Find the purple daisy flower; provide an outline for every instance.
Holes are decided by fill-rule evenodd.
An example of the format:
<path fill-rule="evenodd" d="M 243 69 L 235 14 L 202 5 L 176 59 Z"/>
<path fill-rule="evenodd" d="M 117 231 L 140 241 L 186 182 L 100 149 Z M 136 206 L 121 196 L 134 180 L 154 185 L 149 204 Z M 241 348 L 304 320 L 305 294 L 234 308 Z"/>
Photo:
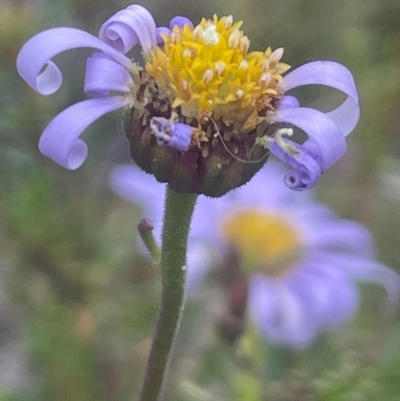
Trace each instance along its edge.
<path fill-rule="evenodd" d="M 42 153 L 68 169 L 75 169 L 81 166 L 88 154 L 87 144 L 79 137 L 89 125 L 104 114 L 122 108 L 132 110 L 129 136 L 132 157 L 141 168 L 155 175 L 160 182 L 168 182 L 179 191 L 181 182 L 181 164 L 175 169 L 159 168 L 160 163 L 182 164 L 189 179 L 181 191 L 202 193 L 212 196 L 220 196 L 233 188 L 244 184 L 261 168 L 270 152 L 292 166 L 293 170 L 285 175 L 285 184 L 291 188 L 299 190 L 312 187 L 320 176 L 344 154 L 346 147 L 345 137 L 354 129 L 359 118 L 358 96 L 352 74 L 343 66 L 333 61 L 317 61 L 308 63 L 283 76 L 290 67 L 281 61 L 283 49 L 249 52 L 250 41 L 240 29 L 241 22 L 234 23 L 231 16 L 202 21 L 196 26 L 187 18 L 179 16 L 172 19 L 169 28 L 157 27 L 151 14 L 141 5 L 132 5 L 118 12 L 101 26 L 98 38 L 78 29 L 62 27 L 47 30 L 36 35 L 23 46 L 17 58 L 17 71 L 31 87 L 42 95 L 51 95 L 60 88 L 62 81 L 61 72 L 51 59 L 58 54 L 70 49 L 85 47 L 94 48 L 100 51 L 87 59 L 84 91 L 90 98 L 69 107 L 53 119 L 45 129 L 40 139 L 39 148 Z M 327 113 L 300 106 L 296 98 L 285 94 L 291 89 L 310 84 L 323 85 L 337 89 L 346 95 L 346 100 L 337 108 Z M 142 47 L 145 64 L 141 66 L 125 55 L 138 44 Z M 291 126 L 298 127 L 307 134 L 308 138 L 302 145 L 290 140 Z M 167 147 L 172 153 L 162 153 L 147 149 L 155 146 Z M 217 181 L 217 191 L 209 182 Z M 179 153 L 187 153 L 187 157 L 180 157 Z"/>
<path fill-rule="evenodd" d="M 218 200 L 200 196 L 193 218 L 188 253 L 189 292 L 199 285 L 199 280 L 204 276 L 212 261 L 221 263 L 234 250 L 239 259 L 240 268 L 248 281 L 247 310 L 251 320 L 263 338 L 272 343 L 288 345 L 294 348 L 305 348 L 322 332 L 334 329 L 346 322 L 356 313 L 359 305 L 359 292 L 357 286 L 358 281 L 368 281 L 380 284 L 387 290 L 389 305 L 394 306 L 398 303 L 400 280 L 395 272 L 374 260 L 374 244 L 370 233 L 361 225 L 353 221 L 340 219 L 328 208 L 314 201 L 310 192 L 296 193 L 284 186 L 280 178 L 283 172 L 281 166 L 271 163 L 248 184 Z M 136 167 L 125 165 L 116 167 L 110 176 L 110 183 L 114 190 L 128 200 L 141 203 L 146 208 L 146 215 L 154 218 L 160 234 L 164 186 L 156 183 L 153 177 L 142 174 Z M 268 192 L 264 190 L 265 182 L 272 189 Z"/>

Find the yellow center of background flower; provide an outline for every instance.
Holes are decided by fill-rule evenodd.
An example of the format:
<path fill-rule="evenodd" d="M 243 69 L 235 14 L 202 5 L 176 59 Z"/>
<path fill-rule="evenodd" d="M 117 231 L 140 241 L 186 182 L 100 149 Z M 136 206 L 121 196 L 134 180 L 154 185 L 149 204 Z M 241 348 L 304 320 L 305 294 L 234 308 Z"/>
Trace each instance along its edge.
<path fill-rule="evenodd" d="M 146 56 L 147 62 L 145 67 L 158 86 L 170 100 L 173 108 L 181 106 L 182 115 L 199 119 L 205 115 L 212 116 L 216 120 L 221 117 L 228 124 L 245 119 L 254 112 L 267 107 L 273 97 L 279 95 L 278 83 L 282 80 L 281 74 L 291 68 L 286 64 L 279 62 L 284 50 L 279 48 L 273 52 L 270 47 L 264 52 L 255 51 L 249 52 L 250 41 L 240 29 L 242 22 L 232 23 L 232 16 L 219 18 L 214 15 L 213 20 L 202 19 L 199 25 L 193 28 L 186 24 L 182 29 L 175 25 L 170 35 L 163 35 L 164 47 L 159 47 L 152 53 Z"/>
<path fill-rule="evenodd" d="M 231 215 L 223 222 L 222 227 L 223 232 L 227 240 L 239 254 L 242 263 L 244 268 L 252 271 L 256 270 L 263 271 L 268 274 L 276 274 L 281 273 L 284 269 L 289 267 L 294 258 L 298 257 L 301 249 L 301 241 L 299 233 L 287 219 L 280 215 L 257 210 L 246 210 L 236 212 Z"/>

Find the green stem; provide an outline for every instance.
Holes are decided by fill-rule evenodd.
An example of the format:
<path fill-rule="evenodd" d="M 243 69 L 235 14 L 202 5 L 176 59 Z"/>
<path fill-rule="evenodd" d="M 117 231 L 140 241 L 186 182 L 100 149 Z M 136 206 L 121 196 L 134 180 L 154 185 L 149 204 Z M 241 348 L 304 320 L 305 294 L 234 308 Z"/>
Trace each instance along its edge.
<path fill-rule="evenodd" d="M 291 354 L 290 349 L 285 346 L 277 345 L 269 345 L 267 353 L 267 362 L 268 376 L 269 380 L 274 381 L 283 381 L 289 370 L 291 363 Z"/>
<path fill-rule="evenodd" d="M 151 256 L 152 260 L 155 265 L 160 265 L 161 255 L 160 250 L 156 240 L 153 234 L 154 225 L 153 221 L 147 218 L 143 218 L 140 222 L 137 227 L 142 240 L 149 252 Z"/>
<path fill-rule="evenodd" d="M 139 401 L 155 401 L 159 400 L 162 390 L 165 375 L 167 371 L 175 336 L 178 331 L 184 302 L 184 293 L 187 243 L 191 218 L 193 213 L 197 195 L 191 194 L 176 193 L 168 187 L 167 192 L 162 239 L 161 263 L 162 277 L 162 292 L 161 299 L 154 336 Z"/>

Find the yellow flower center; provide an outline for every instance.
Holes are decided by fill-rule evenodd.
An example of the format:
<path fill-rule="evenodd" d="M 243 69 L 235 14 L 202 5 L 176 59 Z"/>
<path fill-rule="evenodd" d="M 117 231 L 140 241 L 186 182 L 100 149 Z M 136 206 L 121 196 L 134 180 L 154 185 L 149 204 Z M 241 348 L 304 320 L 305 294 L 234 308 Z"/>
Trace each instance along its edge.
<path fill-rule="evenodd" d="M 279 83 L 282 79 L 281 74 L 291 68 L 286 64 L 279 62 L 284 50 L 279 48 L 273 52 L 270 47 L 264 52 L 255 51 L 249 52 L 250 41 L 240 29 L 242 22 L 232 23 L 232 16 L 219 18 L 215 14 L 212 20 L 202 19 L 199 25 L 193 28 L 186 24 L 182 29 L 175 25 L 170 35 L 163 35 L 164 46 L 147 55 L 146 69 L 160 89 L 169 100 L 173 108 L 181 106 L 182 116 L 196 118 L 200 120 L 205 116 L 212 116 L 216 121 L 220 118 L 227 124 L 240 123 L 241 133 L 253 129 L 259 122 L 264 110 L 273 109 L 273 100 L 280 97 Z M 242 124 L 248 119 L 247 126 Z"/>
<path fill-rule="evenodd" d="M 298 256 L 301 249 L 301 241 L 300 234 L 290 222 L 282 216 L 258 210 L 245 210 L 234 213 L 225 220 L 222 226 L 223 232 L 226 238 L 239 254 L 244 267 L 250 270 L 261 270 L 268 274 L 277 274 L 289 266 L 291 261 Z"/>

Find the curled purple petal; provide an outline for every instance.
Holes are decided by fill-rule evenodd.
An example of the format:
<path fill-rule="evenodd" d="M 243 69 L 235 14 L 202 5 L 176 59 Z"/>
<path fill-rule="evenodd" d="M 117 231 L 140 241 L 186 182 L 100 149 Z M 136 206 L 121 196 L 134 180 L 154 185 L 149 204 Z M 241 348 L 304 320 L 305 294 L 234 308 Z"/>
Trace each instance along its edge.
<path fill-rule="evenodd" d="M 157 30 L 157 42 L 158 46 L 162 46 L 164 44 L 164 40 L 162 36 L 162 34 L 170 35 L 171 31 L 174 26 L 178 26 L 178 27 L 183 29 L 184 25 L 188 25 L 192 27 L 192 29 L 194 25 L 193 25 L 192 21 L 185 17 L 181 16 L 175 16 L 170 22 L 170 28 L 164 27 L 158 27 Z"/>
<path fill-rule="evenodd" d="M 159 145 L 168 147 L 182 152 L 188 150 L 190 145 L 193 131 L 193 127 L 185 124 L 179 123 L 174 123 L 167 119 L 162 117 L 153 117 L 150 122 L 150 126 L 154 134 Z"/>
<path fill-rule="evenodd" d="M 326 113 L 341 129 L 344 135 L 346 136 L 351 133 L 357 124 L 359 120 L 360 116 L 360 110 L 358 104 L 355 104 L 352 98 L 348 98 L 339 106 L 335 109 L 327 113 Z"/>
<path fill-rule="evenodd" d="M 193 131 L 192 127 L 188 125 L 180 123 L 174 123 L 173 126 L 173 130 L 171 138 L 167 145 L 169 147 L 177 150 L 182 152 L 188 150 L 190 145 Z"/>
<path fill-rule="evenodd" d="M 124 54 L 133 48 L 139 42 L 146 54 L 151 50 L 156 48 L 157 44 L 156 24 L 152 16 L 148 10 L 139 5 L 132 5 L 118 12 L 106 21 L 102 26 L 99 32 L 99 38 L 117 50 Z"/>
<path fill-rule="evenodd" d="M 39 142 L 39 148 L 41 152 L 65 168 L 73 170 L 81 166 L 87 157 L 88 149 L 86 143 L 79 138 L 80 134 L 92 123 L 101 116 L 107 113 L 122 107 L 130 101 L 123 97 L 107 97 L 109 98 L 94 99 L 86 100 L 69 107 L 56 116 L 49 124 L 44 131 Z"/>
<path fill-rule="evenodd" d="M 291 124 L 301 129 L 308 135 L 319 148 L 321 168 L 322 172 L 326 171 L 330 167 L 346 152 L 346 142 L 342 132 L 335 122 L 323 113 L 313 109 L 307 108 L 293 108 L 291 109 L 284 109 L 276 111 L 273 118 L 276 122 L 283 122 Z M 303 146 L 310 146 L 304 143 Z"/>
<path fill-rule="evenodd" d="M 42 95 L 48 95 L 52 94 L 58 90 L 62 83 L 62 75 L 59 69 L 51 60 L 56 55 L 70 49 L 87 47 L 98 49 L 109 55 L 117 62 L 126 67 L 130 67 L 132 63 L 129 59 L 97 38 L 84 31 L 72 28 L 54 28 L 42 32 L 36 35 L 26 42 L 19 52 L 17 59 L 17 69 L 22 78 L 35 90 Z"/>
<path fill-rule="evenodd" d="M 314 84 L 318 84 L 323 85 L 337 89 L 345 93 L 348 97 L 344 103 L 337 108 L 328 113 L 328 116 L 333 119 L 342 131 L 344 136 L 348 135 L 355 127 L 359 119 L 360 112 L 359 108 L 358 95 L 353 77 L 349 70 L 341 64 L 330 61 L 316 61 L 301 66 L 287 74 L 284 78 L 282 85 L 282 89 L 286 91 L 299 86 Z"/>
<path fill-rule="evenodd" d="M 305 191 L 301 194 L 295 192 L 282 183 L 282 178 L 288 171 L 287 167 L 271 159 L 257 174 L 256 178 L 252 179 L 242 190 L 234 191 L 229 192 L 225 197 L 233 198 L 234 201 L 250 208 L 255 207 L 262 207 L 265 205 L 272 207 L 279 208 L 285 205 L 289 205 L 293 206 L 297 204 L 302 204 L 309 199 L 311 195 Z M 265 191 L 265 184 L 269 188 L 274 188 L 274 191 Z M 279 151 L 284 152 L 280 148 Z M 203 198 L 198 203 L 199 205 Z M 270 147 L 274 146 L 273 143 Z M 279 157 L 278 153 L 276 156 Z M 286 155 L 281 156 L 286 157 Z"/>
<path fill-rule="evenodd" d="M 297 144 L 289 140 L 281 138 L 281 139 L 293 149 L 290 153 L 286 152 L 276 141 L 272 142 L 269 147 L 272 154 L 291 166 L 295 169 L 287 172 L 284 174 L 284 182 L 287 187 L 293 190 L 301 190 L 308 189 L 314 186 L 321 175 L 322 174 L 320 164 L 318 161 L 318 154 L 313 154 L 306 146 Z"/>
<path fill-rule="evenodd" d="M 133 80 L 127 70 L 117 63 L 111 58 L 103 53 L 96 53 L 87 59 L 84 89 L 85 93 L 91 96 L 108 96 L 110 91 L 116 91 L 124 93 L 129 93 Z"/>
<path fill-rule="evenodd" d="M 182 16 L 176 16 L 170 20 L 170 29 L 172 30 L 174 26 L 179 26 L 177 27 L 182 28 L 185 26 L 183 25 L 188 25 L 192 28 L 194 27 L 193 23 L 191 20 L 186 17 Z"/>
<path fill-rule="evenodd" d="M 299 101 L 293 96 L 285 95 L 287 96 L 283 96 L 279 103 L 278 109 L 296 108 L 299 107 Z"/>
<path fill-rule="evenodd" d="M 164 44 L 164 40 L 162 36 L 162 34 L 170 35 L 171 31 L 172 30 L 166 27 L 158 27 L 157 30 L 157 44 L 158 46 L 162 46 Z"/>

